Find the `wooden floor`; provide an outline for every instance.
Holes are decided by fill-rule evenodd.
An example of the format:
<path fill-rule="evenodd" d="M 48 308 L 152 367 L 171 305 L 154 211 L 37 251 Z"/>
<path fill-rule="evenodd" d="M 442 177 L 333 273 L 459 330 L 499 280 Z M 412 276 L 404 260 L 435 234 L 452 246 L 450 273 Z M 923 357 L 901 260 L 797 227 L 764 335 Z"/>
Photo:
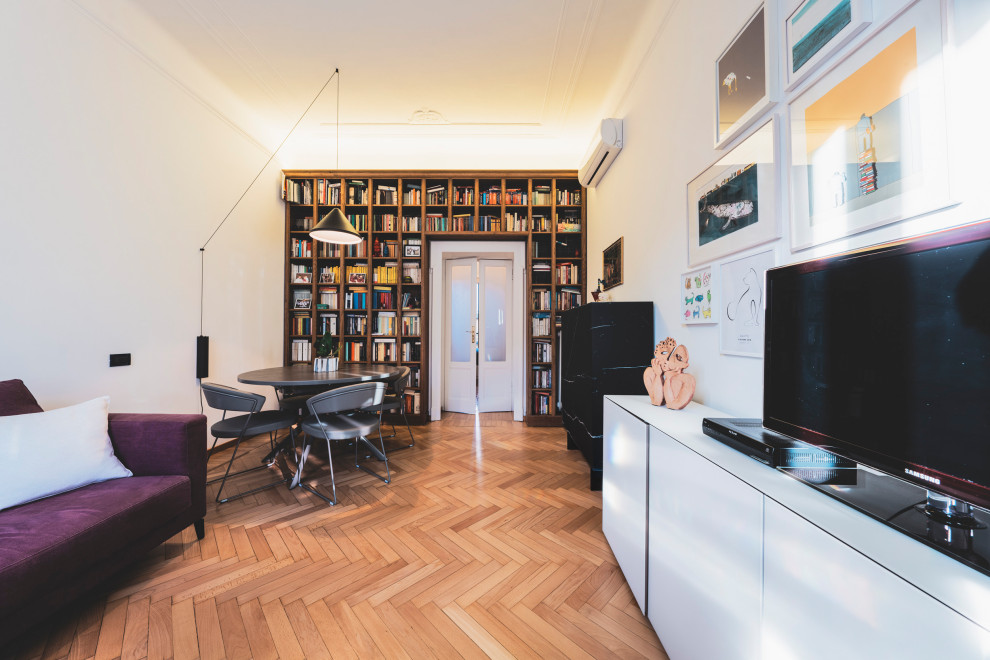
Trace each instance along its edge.
<path fill-rule="evenodd" d="M 528 428 L 500 412 L 478 416 L 447 414 L 442 421 L 414 429 L 416 448 L 390 453 L 393 482 L 387 485 L 353 467 L 353 455 L 342 446 L 333 448 L 339 503 L 335 508 L 301 489 L 274 488 L 220 506 L 212 502 L 215 485 L 211 486 L 204 541 L 198 542 L 191 528 L 171 539 L 90 600 L 52 619 L 45 632 L 25 637 L 12 649 L 0 650 L 0 657 L 42 659 L 388 658 L 667 658 L 654 632 L 640 612 L 601 532 L 601 493 L 588 491 L 588 468 L 578 452 L 565 450 L 565 434 L 560 428 Z M 268 437 L 258 437 L 238 464 L 255 465 L 268 450 Z M 325 448 L 305 468 L 321 485 L 328 482 Z M 274 468 L 237 478 L 231 485 L 238 490 L 277 476 Z M 210 459 L 210 475 L 221 474 L 230 452 L 219 452 Z"/>

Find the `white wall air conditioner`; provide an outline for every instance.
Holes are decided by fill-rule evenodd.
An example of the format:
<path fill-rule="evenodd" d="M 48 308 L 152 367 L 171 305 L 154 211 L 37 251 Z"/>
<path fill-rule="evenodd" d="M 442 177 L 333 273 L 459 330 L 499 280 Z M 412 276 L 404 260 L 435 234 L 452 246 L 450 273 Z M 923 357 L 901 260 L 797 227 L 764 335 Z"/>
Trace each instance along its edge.
<path fill-rule="evenodd" d="M 593 147 L 589 152 L 584 165 L 579 170 L 579 180 L 582 186 L 593 187 L 598 184 L 615 158 L 621 150 L 623 143 L 622 119 L 610 118 L 602 120 L 599 134 Z"/>

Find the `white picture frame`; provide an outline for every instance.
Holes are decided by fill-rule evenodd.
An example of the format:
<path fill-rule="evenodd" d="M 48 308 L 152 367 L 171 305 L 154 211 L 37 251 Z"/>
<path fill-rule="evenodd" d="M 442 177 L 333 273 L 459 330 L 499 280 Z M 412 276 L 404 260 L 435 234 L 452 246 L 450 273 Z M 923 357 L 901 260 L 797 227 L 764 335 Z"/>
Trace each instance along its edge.
<path fill-rule="evenodd" d="M 947 148 L 945 94 L 942 63 L 941 3 L 918 3 L 888 24 L 800 94 L 789 105 L 790 148 L 788 172 L 792 249 L 801 250 L 949 206 L 949 165 Z"/>
<path fill-rule="evenodd" d="M 678 288 L 679 296 L 681 324 L 688 325 L 715 324 L 719 319 L 719 299 L 714 267 L 710 265 L 703 268 L 683 273 L 680 277 Z"/>
<path fill-rule="evenodd" d="M 772 248 L 722 263 L 719 268 L 720 296 L 722 317 L 720 323 L 720 353 L 728 355 L 762 358 L 764 354 L 766 291 L 766 271 L 776 265 L 776 251 Z"/>
<path fill-rule="evenodd" d="M 782 38 L 785 66 L 785 91 L 792 91 L 827 59 L 830 55 L 849 43 L 871 23 L 873 16 L 871 0 L 803 0 L 785 20 Z"/>
<path fill-rule="evenodd" d="M 776 51 L 772 47 L 775 22 L 775 15 L 766 4 L 761 4 L 716 60 L 714 73 L 715 93 L 715 106 L 714 147 L 722 150 L 734 139 L 751 126 L 772 106 L 776 95 Z"/>
<path fill-rule="evenodd" d="M 779 238 L 779 206 L 780 172 L 778 166 L 778 154 L 780 150 L 780 133 L 779 120 L 774 116 L 689 183 L 687 187 L 688 247 L 688 266 L 696 267 L 719 258 Z M 750 202 L 754 207 L 747 214 L 745 205 L 734 210 L 730 205 Z"/>

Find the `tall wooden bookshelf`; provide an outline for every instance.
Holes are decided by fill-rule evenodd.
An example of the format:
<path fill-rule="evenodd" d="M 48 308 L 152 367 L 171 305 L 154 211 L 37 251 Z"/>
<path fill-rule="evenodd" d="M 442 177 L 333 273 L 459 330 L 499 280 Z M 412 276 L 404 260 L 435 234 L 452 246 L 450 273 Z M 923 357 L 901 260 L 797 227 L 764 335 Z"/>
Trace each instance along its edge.
<path fill-rule="evenodd" d="M 284 364 L 312 362 L 314 342 L 328 329 L 337 337 L 342 363 L 405 365 L 411 367 L 410 404 L 418 395 L 420 412 L 409 414 L 411 422 L 427 423 L 429 415 L 428 350 L 429 244 L 438 240 L 518 240 L 526 243 L 527 302 L 525 423 L 532 425 L 560 425 L 557 321 L 562 311 L 581 304 L 586 291 L 586 196 L 573 171 L 397 171 L 285 170 L 285 289 Z M 366 240 L 356 246 L 334 246 L 313 241 L 307 231 L 334 207 L 340 208 Z"/>

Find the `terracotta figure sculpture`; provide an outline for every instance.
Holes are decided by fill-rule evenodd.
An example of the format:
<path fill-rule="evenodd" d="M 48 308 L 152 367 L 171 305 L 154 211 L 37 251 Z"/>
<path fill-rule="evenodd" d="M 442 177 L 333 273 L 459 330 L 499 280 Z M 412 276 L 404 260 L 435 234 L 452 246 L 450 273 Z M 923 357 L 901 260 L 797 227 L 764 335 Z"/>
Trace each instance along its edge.
<path fill-rule="evenodd" d="M 666 404 L 668 408 L 675 410 L 683 409 L 692 399 L 696 388 L 696 381 L 692 375 L 682 373 L 689 363 L 688 349 L 682 345 L 678 346 L 676 340 L 669 337 L 656 345 L 651 366 L 644 371 L 644 382 L 652 404 L 659 406 Z"/>
<path fill-rule="evenodd" d="M 680 345 L 669 356 L 664 366 L 664 377 L 663 386 L 664 398 L 669 409 L 678 410 L 683 408 L 692 400 L 696 387 L 696 379 L 691 375 L 682 372 L 689 365 L 688 351 L 684 345 Z"/>
<path fill-rule="evenodd" d="M 653 405 L 661 406 L 664 402 L 663 377 L 665 365 L 671 353 L 677 346 L 676 342 L 673 338 L 669 337 L 656 345 L 651 366 L 644 371 L 644 383 L 648 392 Z"/>

